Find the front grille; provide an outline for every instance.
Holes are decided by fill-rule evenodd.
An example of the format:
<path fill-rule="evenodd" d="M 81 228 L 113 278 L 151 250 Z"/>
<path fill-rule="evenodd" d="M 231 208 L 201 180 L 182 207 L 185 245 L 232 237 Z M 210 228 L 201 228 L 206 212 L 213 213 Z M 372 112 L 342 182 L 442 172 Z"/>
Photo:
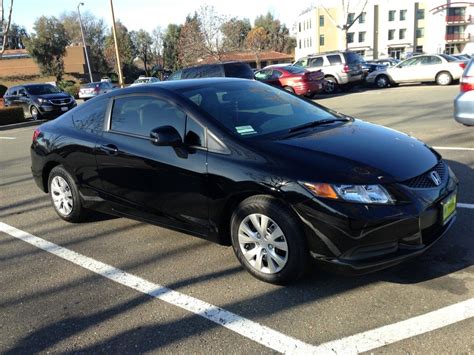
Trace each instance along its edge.
<path fill-rule="evenodd" d="M 71 103 L 72 100 L 67 98 L 65 99 L 51 99 L 50 102 L 55 105 L 63 105 Z"/>
<path fill-rule="evenodd" d="M 411 188 L 421 189 L 434 188 L 438 187 L 431 178 L 430 175 L 431 172 L 436 171 L 441 179 L 441 183 L 440 186 L 444 184 L 448 176 L 447 172 L 447 168 L 446 164 L 441 160 L 437 165 L 426 172 L 418 176 L 408 180 L 402 183 L 402 184 Z"/>

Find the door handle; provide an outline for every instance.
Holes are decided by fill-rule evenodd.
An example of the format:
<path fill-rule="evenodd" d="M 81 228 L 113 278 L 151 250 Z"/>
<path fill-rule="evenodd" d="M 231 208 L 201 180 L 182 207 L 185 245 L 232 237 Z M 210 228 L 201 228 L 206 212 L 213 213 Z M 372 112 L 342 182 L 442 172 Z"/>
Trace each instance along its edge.
<path fill-rule="evenodd" d="M 103 144 L 105 145 L 101 145 L 101 150 L 105 151 L 108 154 L 112 155 L 116 155 L 118 152 L 118 147 L 112 144 Z"/>

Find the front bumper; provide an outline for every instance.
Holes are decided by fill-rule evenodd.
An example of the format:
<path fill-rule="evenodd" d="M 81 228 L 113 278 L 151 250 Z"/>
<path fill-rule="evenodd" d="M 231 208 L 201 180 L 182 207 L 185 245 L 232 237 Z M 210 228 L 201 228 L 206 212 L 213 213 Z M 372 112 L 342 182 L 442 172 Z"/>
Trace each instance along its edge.
<path fill-rule="evenodd" d="M 37 106 L 38 109 L 41 115 L 45 118 L 54 118 L 58 117 L 64 113 L 69 111 L 78 105 L 75 101 L 74 101 L 69 104 L 63 105 L 45 105 Z"/>
<path fill-rule="evenodd" d="M 474 91 L 469 91 L 467 92 L 462 92 L 455 98 L 454 103 L 454 116 L 456 121 L 465 125 L 474 126 Z"/>
<path fill-rule="evenodd" d="M 295 209 L 304 225 L 310 251 L 312 257 L 346 273 L 357 274 L 375 271 L 395 265 L 405 260 L 419 255 L 428 249 L 447 232 L 453 224 L 456 217 L 456 211 L 443 221 L 443 204 L 449 196 L 457 193 L 457 179 L 450 175 L 442 186 L 435 188 L 420 189 L 407 187 L 400 184 L 395 184 L 409 199 L 394 205 L 368 205 L 343 202 L 336 200 L 313 199 L 299 204 Z"/>

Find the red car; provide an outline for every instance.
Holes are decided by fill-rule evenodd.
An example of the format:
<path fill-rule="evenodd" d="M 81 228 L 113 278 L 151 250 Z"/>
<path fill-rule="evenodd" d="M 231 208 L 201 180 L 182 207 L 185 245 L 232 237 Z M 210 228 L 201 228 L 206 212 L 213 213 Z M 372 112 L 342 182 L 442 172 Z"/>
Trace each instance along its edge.
<path fill-rule="evenodd" d="M 311 72 L 296 66 L 286 65 L 288 66 L 266 68 L 258 71 L 255 74 L 255 79 L 266 83 L 272 85 L 284 88 L 286 90 L 296 94 L 311 97 L 323 91 L 325 83 L 324 75 L 321 70 Z"/>

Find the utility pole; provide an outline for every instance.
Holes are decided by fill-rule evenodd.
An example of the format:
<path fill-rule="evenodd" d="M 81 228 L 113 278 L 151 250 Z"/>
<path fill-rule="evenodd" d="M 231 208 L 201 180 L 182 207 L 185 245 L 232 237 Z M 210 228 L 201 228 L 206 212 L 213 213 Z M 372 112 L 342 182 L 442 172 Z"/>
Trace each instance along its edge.
<path fill-rule="evenodd" d="M 117 40 L 116 29 L 115 17 L 114 15 L 113 2 L 114 1 L 110 0 L 110 4 L 112 17 L 113 24 L 112 25 L 113 33 L 115 48 L 116 58 L 118 70 L 119 79 L 119 83 L 120 87 L 123 87 L 123 78 L 122 74 L 121 65 L 119 54 L 118 44 Z"/>
<path fill-rule="evenodd" d="M 81 32 L 83 43 L 85 53 L 86 61 L 89 73 L 90 81 L 91 82 L 93 82 L 93 78 L 91 69 L 90 64 L 87 47 L 85 39 L 82 21 L 80 10 L 80 6 L 82 6 L 85 4 L 82 2 L 80 2 L 77 7 L 78 14 L 79 18 Z"/>

